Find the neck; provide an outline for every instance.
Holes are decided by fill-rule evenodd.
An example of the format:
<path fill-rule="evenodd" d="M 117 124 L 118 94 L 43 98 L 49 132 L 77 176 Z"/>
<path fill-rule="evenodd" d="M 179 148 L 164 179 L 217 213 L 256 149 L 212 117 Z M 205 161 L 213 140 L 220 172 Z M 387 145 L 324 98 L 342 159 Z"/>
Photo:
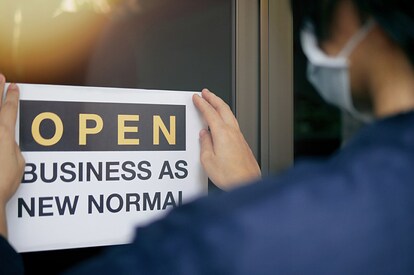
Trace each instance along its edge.
<path fill-rule="evenodd" d="M 375 115 L 378 117 L 383 117 L 414 110 L 414 68 L 400 48 L 394 47 L 387 52 L 377 56 L 373 65 L 373 69 L 370 78 L 370 86 L 371 96 L 373 100 Z"/>
<path fill-rule="evenodd" d="M 377 117 L 383 117 L 414 110 L 414 72 L 405 70 L 395 70 L 391 72 L 392 66 L 390 66 L 388 76 L 381 79 L 378 75 L 377 83 L 375 84 L 374 105 L 375 113 Z"/>

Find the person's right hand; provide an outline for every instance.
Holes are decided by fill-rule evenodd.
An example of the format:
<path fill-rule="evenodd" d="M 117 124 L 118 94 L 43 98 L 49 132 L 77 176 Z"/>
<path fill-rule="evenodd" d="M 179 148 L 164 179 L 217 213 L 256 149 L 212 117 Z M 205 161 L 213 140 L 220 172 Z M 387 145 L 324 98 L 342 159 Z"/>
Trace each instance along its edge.
<path fill-rule="evenodd" d="M 13 196 L 20 184 L 24 170 L 25 162 L 18 145 L 15 140 L 15 128 L 19 98 L 19 92 L 18 87 L 14 84 L 9 85 L 5 99 L 3 99 L 5 84 L 5 77 L 0 74 L 0 234 L 7 235 L 5 223 L 5 207 L 9 199 Z"/>
<path fill-rule="evenodd" d="M 241 132 L 237 121 L 228 105 L 221 99 L 206 89 L 202 90 L 202 97 L 196 94 L 192 97 L 195 105 L 201 112 L 209 127 L 210 131 L 205 129 L 200 132 L 201 152 L 201 162 L 207 174 L 214 184 L 220 188 L 228 190 L 241 185 L 257 180 L 262 175 L 258 164 L 250 148 Z"/>

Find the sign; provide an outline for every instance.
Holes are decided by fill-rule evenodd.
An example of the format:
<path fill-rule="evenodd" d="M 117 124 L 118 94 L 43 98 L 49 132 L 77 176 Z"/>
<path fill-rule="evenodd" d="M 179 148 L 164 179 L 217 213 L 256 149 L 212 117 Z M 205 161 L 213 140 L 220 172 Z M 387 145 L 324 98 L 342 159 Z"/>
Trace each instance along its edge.
<path fill-rule="evenodd" d="M 192 103 L 192 93 L 184 92 L 64 86 L 19 84 L 21 95 L 16 133 L 16 137 L 26 161 L 25 171 L 20 188 L 7 206 L 9 241 L 20 252 L 74 248 L 128 243 L 132 240 L 137 225 L 144 225 L 163 216 L 170 210 L 205 193 L 207 189 L 207 177 L 204 173 L 199 160 L 199 132 L 204 126 L 201 117 Z"/>

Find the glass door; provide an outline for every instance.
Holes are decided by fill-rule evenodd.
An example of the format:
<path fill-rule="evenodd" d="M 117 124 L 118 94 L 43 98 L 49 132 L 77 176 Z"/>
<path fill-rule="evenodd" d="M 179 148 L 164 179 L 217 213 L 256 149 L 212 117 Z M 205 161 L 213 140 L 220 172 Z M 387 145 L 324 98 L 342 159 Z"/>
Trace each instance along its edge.
<path fill-rule="evenodd" d="M 234 103 L 234 56 L 235 0 L 38 0 L 34 1 L 18 0 L 1 0 L 0 5 L 0 71 L 5 74 L 9 82 L 130 88 L 176 90 L 194 92 L 206 87 L 213 91 L 233 107 Z M 88 248 L 23 254 L 27 274 L 56 273 L 100 252 L 102 248 Z"/>

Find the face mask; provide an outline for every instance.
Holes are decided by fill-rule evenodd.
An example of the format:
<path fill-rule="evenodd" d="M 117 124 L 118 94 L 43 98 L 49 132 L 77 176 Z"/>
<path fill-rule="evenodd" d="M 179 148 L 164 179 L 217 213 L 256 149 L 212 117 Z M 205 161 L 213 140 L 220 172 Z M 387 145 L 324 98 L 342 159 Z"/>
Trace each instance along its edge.
<path fill-rule="evenodd" d="M 366 25 L 359 30 L 349 41 L 336 57 L 327 56 L 319 47 L 312 26 L 305 27 L 301 33 L 301 42 L 303 50 L 308 60 L 307 77 L 325 101 L 347 111 L 356 118 L 365 122 L 373 121 L 373 116 L 371 112 L 363 113 L 359 112 L 353 105 L 350 84 L 349 69 L 348 58 L 357 45 L 361 42 L 375 25 L 375 21 L 369 21 Z"/>

